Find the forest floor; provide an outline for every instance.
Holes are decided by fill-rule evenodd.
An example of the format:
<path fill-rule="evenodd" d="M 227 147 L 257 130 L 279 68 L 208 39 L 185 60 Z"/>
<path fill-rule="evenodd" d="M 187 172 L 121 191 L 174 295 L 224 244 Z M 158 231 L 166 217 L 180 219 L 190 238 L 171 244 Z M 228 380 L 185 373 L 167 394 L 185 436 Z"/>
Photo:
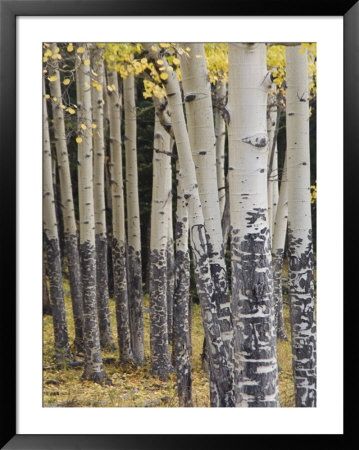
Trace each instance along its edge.
<path fill-rule="evenodd" d="M 138 367 L 119 367 L 118 362 L 118 352 L 103 352 L 103 358 L 110 358 L 104 364 L 105 369 L 112 381 L 112 386 L 102 386 L 92 382 L 81 380 L 83 366 L 65 367 L 59 370 L 53 360 L 54 346 L 52 316 L 44 316 L 43 325 L 43 407 L 178 407 L 178 402 L 176 386 L 176 378 L 173 373 L 166 383 L 151 375 L 149 339 L 149 299 L 147 294 L 144 298 L 145 345 L 146 366 Z M 193 400 L 195 407 L 209 407 L 209 389 L 208 374 L 202 369 L 201 357 L 203 342 L 203 331 L 200 306 L 194 302 L 192 314 L 192 378 Z M 290 341 L 278 341 L 277 352 L 280 369 L 279 376 L 280 402 L 281 407 L 294 407 L 294 391 L 291 362 L 291 350 Z M 74 332 L 69 284 L 64 279 L 65 298 L 70 341 L 73 342 Z M 115 301 L 110 299 L 111 322 L 115 343 L 117 340 L 115 310 Z M 284 311 L 287 335 L 290 340 L 289 311 L 288 305 L 284 304 Z M 284 302 L 288 301 L 284 296 Z"/>

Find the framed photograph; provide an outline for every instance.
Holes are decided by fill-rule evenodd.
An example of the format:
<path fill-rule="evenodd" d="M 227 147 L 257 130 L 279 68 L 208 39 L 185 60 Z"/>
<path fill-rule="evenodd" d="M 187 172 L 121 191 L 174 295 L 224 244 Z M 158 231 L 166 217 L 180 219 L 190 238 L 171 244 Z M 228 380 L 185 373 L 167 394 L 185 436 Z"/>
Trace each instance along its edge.
<path fill-rule="evenodd" d="M 343 271 L 344 253 L 352 254 L 353 241 L 344 240 L 343 215 L 346 207 L 345 236 L 353 236 L 355 220 L 348 213 L 357 201 L 353 193 L 354 173 L 358 167 L 358 131 L 359 69 L 358 54 L 359 4 L 354 1 L 341 2 L 334 6 L 308 2 L 295 5 L 280 1 L 226 5 L 222 13 L 218 4 L 202 6 L 186 0 L 179 4 L 156 0 L 149 2 L 142 0 L 34 1 L 0 0 L 0 93 L 0 159 L 3 211 L 1 247 L 6 261 L 1 272 L 3 284 L 3 379 L 2 404 L 4 415 L 1 436 L 2 449 L 32 448 L 139 449 L 197 448 L 205 440 L 208 447 L 222 445 L 231 439 L 263 441 L 281 435 L 297 435 L 304 439 L 309 435 L 344 436 L 344 361 L 343 338 L 344 300 L 343 290 L 355 277 L 353 264 Z M 67 98 L 61 106 L 67 118 L 65 140 L 79 146 L 87 133 L 98 133 L 96 121 L 88 128 L 85 115 L 81 116 L 84 100 L 74 102 L 71 91 L 78 81 L 73 64 L 72 54 L 91 71 L 89 89 L 110 97 L 116 86 L 110 82 L 110 70 L 107 66 L 107 86 L 96 81 L 98 74 L 91 58 L 82 57 L 88 43 L 98 43 L 106 47 L 108 62 L 113 56 L 108 43 L 132 45 L 131 52 L 141 43 L 152 43 L 141 47 L 139 64 L 146 65 L 147 72 L 156 71 L 159 82 L 145 85 L 143 98 L 162 88 L 169 99 L 166 89 L 168 74 L 176 73 L 176 61 L 192 49 L 168 43 L 219 43 L 290 46 L 306 43 L 300 52 L 312 52 L 316 75 L 311 75 L 316 92 L 316 180 L 311 187 L 312 199 L 318 194 L 316 231 L 317 396 L 314 404 L 301 404 L 292 391 L 290 400 L 281 398 L 282 407 L 269 409 L 261 406 L 276 406 L 248 400 L 231 404 L 215 403 L 216 393 L 202 401 L 200 388 L 195 404 L 171 403 L 167 385 L 161 386 L 162 398 L 140 402 L 134 400 L 140 388 L 131 389 L 131 405 L 128 392 L 116 390 L 123 382 L 117 378 L 114 389 L 106 391 L 106 402 L 101 403 L 96 396 L 76 402 L 81 389 L 81 381 L 63 393 L 59 387 L 55 366 L 67 371 L 69 361 L 59 366 L 50 361 L 48 339 L 53 347 L 52 320 L 43 320 L 43 186 L 45 182 L 43 159 L 43 97 L 48 105 L 53 152 L 57 138 L 52 103 L 58 100 L 52 84 L 58 73 Z M 110 166 L 116 163 L 111 153 L 115 137 L 107 130 L 107 147 L 109 199 L 118 197 Z M 169 147 L 163 150 L 152 142 L 150 150 L 169 157 L 175 175 L 176 158 L 186 158 Z M 288 88 L 275 80 L 281 73 L 273 70 L 270 79 L 277 99 L 279 90 Z M 273 123 L 273 136 L 281 134 L 284 144 L 286 137 L 279 124 Z M 228 126 L 231 110 L 223 105 L 221 116 Z M 182 104 L 190 103 L 197 95 L 189 89 Z M 70 361 L 82 367 L 77 372 L 80 381 L 83 362 L 80 356 Z M 110 307 L 116 329 L 116 307 L 114 302 Z M 113 364 L 114 354 L 108 351 L 107 364 Z M 149 322 L 150 306 L 146 302 L 144 310 Z M 87 222 L 81 215 L 76 226 L 80 227 Z M 117 61 L 116 72 L 127 68 Z M 110 395 L 122 395 L 123 403 L 119 402 Z M 145 101 L 140 114 L 146 114 L 148 106 Z M 161 106 L 152 107 L 160 118 Z M 80 201 L 75 198 L 75 208 L 81 209 Z M 61 63 L 54 72 L 53 61 Z M 261 133 L 252 136 L 261 142 Z M 201 311 L 198 303 L 198 317 L 201 322 Z M 73 337 L 76 331 L 74 322 L 71 331 Z M 73 164 L 82 165 L 79 157 Z M 169 60 L 171 68 L 163 70 Z"/>

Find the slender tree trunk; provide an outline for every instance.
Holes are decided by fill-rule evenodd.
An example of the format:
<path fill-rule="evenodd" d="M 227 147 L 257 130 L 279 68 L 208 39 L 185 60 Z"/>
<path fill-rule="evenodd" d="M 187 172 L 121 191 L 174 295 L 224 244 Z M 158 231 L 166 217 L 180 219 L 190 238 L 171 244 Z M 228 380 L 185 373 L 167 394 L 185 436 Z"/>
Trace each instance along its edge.
<path fill-rule="evenodd" d="M 49 297 L 47 282 L 46 277 L 45 259 L 45 255 L 44 254 L 43 261 L 43 315 L 52 315 L 51 305 Z"/>
<path fill-rule="evenodd" d="M 150 342 L 152 365 L 152 374 L 159 376 L 163 380 L 167 380 L 171 369 L 169 350 L 167 312 L 167 261 L 168 209 L 167 204 L 169 197 L 167 178 L 170 176 L 170 157 L 161 152 L 170 150 L 170 137 L 161 126 L 157 115 L 155 121 L 154 140 L 153 165 L 153 182 L 151 214 L 151 227 L 150 282 Z"/>
<path fill-rule="evenodd" d="M 124 92 L 125 139 L 126 165 L 126 183 L 128 234 L 128 268 L 129 272 L 128 277 L 129 283 L 128 290 L 131 338 L 133 354 L 136 364 L 143 364 L 144 360 L 144 328 L 142 306 L 142 299 L 143 295 L 142 288 L 141 236 L 138 191 L 138 183 L 136 121 L 135 86 L 134 77 L 130 75 L 123 80 Z"/>
<path fill-rule="evenodd" d="M 111 175 L 112 205 L 113 230 L 112 243 L 113 268 L 114 278 L 114 291 L 116 302 L 116 314 L 118 330 L 118 340 L 120 356 L 120 363 L 125 364 L 134 362 L 131 344 L 130 324 L 128 302 L 127 277 L 126 250 L 125 215 L 123 186 L 122 165 L 121 115 L 121 105 L 122 97 L 119 91 L 117 72 L 113 71 L 108 73 L 108 86 L 112 87 L 108 92 L 110 115 L 110 137 L 111 159 Z"/>
<path fill-rule="evenodd" d="M 56 77 L 55 81 L 50 82 L 50 90 L 52 98 L 52 108 L 54 124 L 55 141 L 57 157 L 60 185 L 62 214 L 64 227 L 64 248 L 68 266 L 71 296 L 75 330 L 75 344 L 77 351 L 84 352 L 83 333 L 83 323 L 82 292 L 80 266 L 78 243 L 78 232 L 76 224 L 74 208 L 72 187 L 66 136 L 64 121 L 64 113 L 62 107 L 62 98 L 60 74 L 57 65 L 57 60 L 54 60 L 49 70 L 49 74 Z M 51 47 L 55 53 L 56 44 Z"/>
<path fill-rule="evenodd" d="M 207 340 L 211 375 L 218 393 L 220 406 L 234 406 L 233 389 L 233 380 L 225 346 L 222 339 L 216 303 L 213 297 L 213 287 L 211 278 L 207 244 L 202 208 L 199 195 L 194 162 L 192 157 L 189 139 L 186 127 L 181 94 L 178 79 L 174 71 L 168 71 L 168 78 L 163 83 L 166 90 L 169 105 L 180 165 L 183 171 L 184 198 L 188 201 L 189 224 L 197 290 L 201 305 L 202 319 Z M 153 50 L 153 44 L 145 42 L 144 46 L 150 60 L 159 70 L 159 52 Z M 165 59 L 161 59 L 162 63 L 161 67 L 167 68 L 167 63 Z"/>
<path fill-rule="evenodd" d="M 279 198 L 277 207 L 273 233 L 272 252 L 273 281 L 274 287 L 275 317 L 275 321 L 277 334 L 277 338 L 284 340 L 287 340 L 284 321 L 283 310 L 282 287 L 282 275 L 284 251 L 285 247 L 285 242 L 287 231 L 288 207 L 287 163 L 286 157 L 282 173 Z"/>
<path fill-rule="evenodd" d="M 218 82 L 215 88 L 216 102 L 217 106 L 214 117 L 215 125 L 216 147 L 216 153 L 217 179 L 219 202 L 220 212 L 220 216 L 223 217 L 226 199 L 225 164 L 225 143 L 226 137 L 225 122 L 222 114 L 221 107 L 225 104 L 227 89 L 225 82 Z"/>
<path fill-rule="evenodd" d="M 274 229 L 274 220 L 275 220 L 279 194 L 278 187 L 278 160 L 277 137 L 276 129 L 277 127 L 277 117 L 280 112 L 277 107 L 275 95 L 269 93 L 268 98 L 269 106 L 267 112 L 268 147 L 269 148 L 268 157 L 268 219 L 271 232 L 271 237 L 273 237 Z M 275 85 L 273 82 L 272 87 L 275 93 Z"/>
<path fill-rule="evenodd" d="M 55 353 L 56 361 L 60 364 L 70 357 L 70 351 L 64 297 L 61 262 L 56 219 L 52 176 L 51 153 L 46 100 L 45 93 L 45 84 L 43 80 L 43 165 L 44 169 L 43 190 L 43 221 L 44 243 L 50 288 L 50 293 L 54 331 Z"/>
<path fill-rule="evenodd" d="M 108 281 L 107 258 L 107 250 L 108 246 L 107 237 L 106 219 L 105 196 L 104 169 L 105 153 L 104 128 L 103 105 L 103 87 L 104 72 L 103 49 L 97 48 L 92 49 L 92 68 L 96 75 L 92 74 L 95 79 L 92 84 L 93 135 L 94 157 L 94 197 L 95 219 L 96 263 L 96 285 L 98 317 L 99 321 L 100 341 L 102 349 L 115 350 L 115 345 L 113 340 L 110 319 Z"/>
<path fill-rule="evenodd" d="M 92 128 L 91 101 L 91 84 L 90 66 L 83 63 L 89 59 L 88 45 L 82 44 L 86 51 L 79 57 L 78 82 L 80 102 L 78 102 L 79 109 L 78 114 L 78 184 L 80 212 L 80 249 L 82 272 L 83 296 L 84 331 L 85 359 L 85 367 L 82 377 L 99 383 L 111 383 L 103 368 L 97 315 L 96 292 L 96 259 L 95 236 L 94 194 L 93 185 L 93 156 L 91 132 Z"/>
<path fill-rule="evenodd" d="M 166 179 L 167 183 L 167 190 L 169 193 L 169 197 L 167 203 L 168 232 L 167 241 L 167 310 L 168 332 L 169 343 L 173 342 L 173 318 L 174 314 L 173 307 L 174 286 L 175 280 L 175 260 L 174 251 L 173 228 L 172 194 L 172 175 L 171 158 L 168 158 L 169 168 L 169 174 Z M 174 148 L 170 144 L 170 149 Z"/>
<path fill-rule="evenodd" d="M 296 402 L 296 407 L 316 407 L 316 335 L 315 312 L 313 278 L 313 254 L 310 191 L 310 172 L 308 79 L 307 52 L 301 53 L 300 46 L 286 47 L 287 71 L 287 104 L 286 109 L 287 131 L 288 213 L 288 249 L 289 271 L 289 290 L 291 317 L 293 367 Z"/>
<path fill-rule="evenodd" d="M 188 244 L 188 210 L 182 186 L 179 164 L 177 164 L 177 217 L 175 234 L 176 246 L 176 261 L 175 268 L 176 272 L 173 302 L 173 358 L 177 376 L 177 386 L 179 402 L 180 407 L 189 407 L 193 406 L 192 393 L 191 363 L 190 357 L 191 353 L 190 318 L 190 313 L 189 309 L 190 299 L 189 293 L 190 281 L 190 260 Z"/>
<path fill-rule="evenodd" d="M 234 371 L 233 336 L 233 329 L 227 280 L 227 271 L 224 256 L 224 250 L 218 192 L 216 162 L 216 143 L 211 96 L 211 90 L 205 61 L 204 44 L 199 43 L 186 43 L 185 46 L 191 48 L 190 55 L 181 57 L 182 82 L 184 93 L 188 130 L 193 160 L 195 165 L 199 192 L 203 213 L 213 287 L 213 298 L 216 304 L 222 339 L 226 350 L 229 367 Z M 211 390 L 211 401 L 214 406 L 219 406 L 218 394 Z M 213 388 L 215 383 L 211 383 Z"/>
<path fill-rule="evenodd" d="M 278 370 L 276 350 L 276 335 L 274 323 L 273 285 L 271 265 L 270 233 L 267 214 L 268 203 L 267 194 L 267 172 L 268 142 L 266 120 L 267 93 L 269 85 L 266 64 L 266 44 L 229 44 L 229 107 L 232 115 L 228 129 L 229 143 L 229 172 L 231 232 L 232 282 L 232 306 L 236 337 L 236 360 L 238 364 L 236 381 L 237 389 L 237 405 L 252 407 L 279 407 L 278 384 Z"/>

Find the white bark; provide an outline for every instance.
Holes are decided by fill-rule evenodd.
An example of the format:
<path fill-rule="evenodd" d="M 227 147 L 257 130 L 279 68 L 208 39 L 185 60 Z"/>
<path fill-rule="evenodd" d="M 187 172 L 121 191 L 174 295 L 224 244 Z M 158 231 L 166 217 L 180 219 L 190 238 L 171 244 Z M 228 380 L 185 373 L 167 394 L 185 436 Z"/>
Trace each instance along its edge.
<path fill-rule="evenodd" d="M 253 407 L 279 407 L 277 358 L 276 351 L 276 335 L 274 325 L 273 287 L 271 268 L 270 235 L 267 213 L 268 204 L 267 193 L 267 171 L 268 143 L 266 117 L 266 111 L 269 75 L 266 66 L 266 45 L 261 44 L 229 44 L 229 107 L 231 119 L 228 127 L 229 149 L 229 173 L 232 262 L 232 307 L 236 341 L 235 346 L 237 369 L 237 405 Z"/>
<path fill-rule="evenodd" d="M 88 45 L 84 44 L 85 51 L 80 58 L 80 65 L 78 71 L 79 82 L 78 80 L 80 102 L 78 110 L 78 136 L 81 140 L 78 144 L 78 183 L 80 214 L 80 248 L 82 272 L 83 290 L 84 328 L 85 360 L 85 366 L 83 378 L 92 380 L 99 383 L 110 382 L 103 368 L 97 315 L 96 294 L 96 260 L 95 237 L 95 225 L 93 179 L 93 153 L 91 132 L 92 128 L 91 99 L 91 83 L 90 67 L 83 63 L 89 59 Z"/>
<path fill-rule="evenodd" d="M 269 105 L 267 113 L 268 146 L 269 150 L 268 155 L 268 217 L 272 238 L 274 231 L 274 221 L 275 219 L 279 193 L 278 188 L 278 158 L 277 137 L 275 136 L 277 119 L 277 114 L 280 114 L 276 105 L 276 99 L 274 95 L 269 95 Z M 275 90 L 275 84 L 273 83 L 271 88 Z M 272 146 L 274 141 L 274 147 Z"/>
<path fill-rule="evenodd" d="M 287 231 L 288 207 L 287 170 L 287 160 L 285 157 L 285 160 L 282 172 L 279 198 L 276 213 L 273 232 L 272 249 L 272 259 L 273 275 L 274 291 L 275 313 L 277 336 L 277 338 L 287 340 L 284 323 L 282 293 L 282 275 L 284 251 L 285 247 L 285 242 Z"/>
<path fill-rule="evenodd" d="M 97 257 L 96 264 L 97 290 L 97 300 L 100 336 L 101 347 L 111 350 L 115 350 L 115 346 L 113 340 L 110 320 L 109 301 L 107 261 L 107 233 L 106 220 L 104 166 L 105 157 L 104 123 L 103 100 L 103 90 L 102 88 L 104 77 L 103 49 L 95 48 L 92 51 L 92 62 L 93 76 L 97 82 L 101 89 L 97 89 L 97 87 L 92 85 L 92 104 L 93 124 L 96 128 L 92 130 L 93 135 L 94 187 L 95 230 L 96 250 Z"/>
<path fill-rule="evenodd" d="M 204 43 L 187 43 L 183 46 L 191 48 L 190 55 L 181 57 L 182 82 L 184 93 L 188 131 L 194 164 L 195 164 L 198 187 L 203 213 L 210 265 L 214 291 L 213 297 L 217 306 L 217 314 L 219 319 L 222 339 L 226 347 L 228 361 L 233 369 L 234 362 L 233 347 L 233 329 L 227 281 L 227 272 L 224 257 L 224 250 L 221 223 L 221 217 L 219 205 L 216 163 L 216 142 L 210 84 L 205 60 Z"/>
<path fill-rule="evenodd" d="M 108 91 L 108 97 L 110 113 L 110 139 L 111 161 L 111 174 L 112 210 L 112 226 L 113 230 L 112 243 L 113 268 L 114 276 L 114 286 L 116 302 L 116 312 L 118 331 L 118 336 L 120 355 L 120 363 L 126 363 L 133 362 L 133 356 L 131 346 L 128 300 L 127 282 L 126 251 L 125 214 L 122 168 L 122 151 L 121 128 L 121 105 L 122 99 L 119 90 L 117 72 L 113 71 L 108 73 L 108 86 L 114 86 L 115 88 Z"/>
<path fill-rule="evenodd" d="M 308 100 L 309 92 L 308 81 L 307 52 L 301 53 L 299 45 L 286 48 L 287 70 L 287 100 L 286 113 L 287 123 L 288 221 L 289 294 L 290 298 L 292 334 L 293 367 L 296 396 L 296 407 L 316 407 L 316 333 L 313 276 L 313 255 L 310 192 L 310 160 L 309 137 L 309 104 Z"/>
<path fill-rule="evenodd" d="M 191 246 L 193 253 L 197 290 L 201 304 L 202 318 L 207 339 L 211 373 L 218 389 L 221 406 L 233 406 L 232 380 L 227 357 L 220 331 L 216 305 L 212 297 L 213 287 L 210 275 L 210 269 L 202 208 L 197 185 L 195 167 L 192 157 L 189 139 L 186 127 L 179 83 L 175 71 L 168 71 L 168 79 L 163 83 L 166 90 L 169 105 L 180 165 L 183 170 L 183 183 L 185 192 L 184 196 L 188 203 L 189 213 L 189 224 L 191 235 Z M 159 51 L 152 50 L 153 44 L 144 43 L 144 47 L 148 54 L 149 59 L 158 67 Z M 168 63 L 162 58 L 163 65 L 166 69 Z"/>
<path fill-rule="evenodd" d="M 216 148 L 217 183 L 219 200 L 220 212 L 221 218 L 223 215 L 226 201 L 225 176 L 225 154 L 226 126 L 220 107 L 224 106 L 227 89 L 226 82 L 218 82 L 215 88 L 217 107 L 214 118 L 215 122 Z"/>
<path fill-rule="evenodd" d="M 47 108 L 45 93 L 45 84 L 43 79 L 43 217 L 44 247 L 46 251 L 46 256 L 50 285 L 50 294 L 52 313 L 54 332 L 55 354 L 56 360 L 60 363 L 70 356 L 70 349 L 68 339 L 68 335 L 62 278 L 61 261 L 58 234 L 53 187 L 52 172 L 52 163 Z"/>
<path fill-rule="evenodd" d="M 141 246 L 140 215 L 139 209 L 138 186 L 137 151 L 135 87 L 134 77 L 130 75 L 123 80 L 124 94 L 125 140 L 126 181 L 128 248 L 128 268 L 129 274 L 128 279 L 129 287 L 128 291 L 129 297 L 129 304 L 130 324 L 132 348 L 135 360 L 138 365 L 144 363 L 144 335 L 142 305 L 142 279 Z"/>
<path fill-rule="evenodd" d="M 54 125 L 55 142 L 60 185 L 60 192 L 62 213 L 64 228 L 64 244 L 69 274 L 72 304 L 75 327 L 75 345 L 78 351 L 83 351 L 83 328 L 82 293 L 79 256 L 78 241 L 78 232 L 76 224 L 74 207 L 72 186 L 64 118 L 64 111 L 61 106 L 62 102 L 61 80 L 57 60 L 54 60 L 50 69 L 49 74 L 56 77 L 55 81 L 49 82 L 50 91 L 52 99 L 52 110 Z M 51 48 L 54 54 L 55 53 L 56 44 L 53 44 Z"/>

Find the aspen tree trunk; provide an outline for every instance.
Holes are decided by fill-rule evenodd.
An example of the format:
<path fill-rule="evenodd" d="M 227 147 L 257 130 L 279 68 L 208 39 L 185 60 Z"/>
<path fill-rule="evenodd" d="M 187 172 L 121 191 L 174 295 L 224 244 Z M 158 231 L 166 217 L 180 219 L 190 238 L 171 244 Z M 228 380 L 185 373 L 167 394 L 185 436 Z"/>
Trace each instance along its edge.
<path fill-rule="evenodd" d="M 135 90 L 134 76 L 129 75 L 123 80 L 124 94 L 125 142 L 126 166 L 126 182 L 128 237 L 128 244 L 127 248 L 128 256 L 128 294 L 131 337 L 133 355 L 136 364 L 143 364 L 144 360 L 144 327 L 142 307 L 142 296 L 143 298 L 142 286 L 141 238 L 140 221 L 138 190 L 137 148 Z"/>
<path fill-rule="evenodd" d="M 195 165 L 199 192 L 203 214 L 213 286 L 213 298 L 216 304 L 222 339 L 226 350 L 228 363 L 233 371 L 234 369 L 233 338 L 233 328 L 227 279 L 227 271 L 224 256 L 224 250 L 218 194 L 216 162 L 216 142 L 210 84 L 206 66 L 204 47 L 204 43 L 185 43 L 185 47 L 191 47 L 190 55 L 181 57 L 182 83 L 183 87 L 189 138 L 191 147 L 193 160 Z M 212 391 L 211 402 L 218 402 L 217 396 Z"/>
<path fill-rule="evenodd" d="M 174 316 L 173 305 L 174 286 L 175 278 L 175 264 L 174 251 L 173 228 L 172 196 L 172 174 L 171 159 L 169 156 L 168 160 L 169 168 L 169 173 L 166 179 L 167 183 L 167 191 L 169 195 L 167 203 L 168 232 L 167 241 L 167 310 L 168 332 L 169 343 L 171 343 L 173 339 L 173 314 Z M 170 149 L 174 148 L 170 144 Z"/>
<path fill-rule="evenodd" d="M 220 216 L 223 217 L 226 199 L 225 176 L 225 141 L 226 137 L 225 122 L 220 108 L 225 102 L 227 88 L 225 82 L 218 82 L 215 87 L 215 91 L 217 107 L 215 111 L 214 119 L 215 123 L 216 149 L 217 180 L 220 212 Z"/>
<path fill-rule="evenodd" d="M 261 44 L 229 44 L 229 106 L 231 117 L 228 129 L 229 145 L 229 173 L 231 232 L 232 284 L 232 306 L 236 337 L 236 360 L 238 364 L 236 381 L 238 406 L 259 407 L 279 407 L 278 384 L 278 368 L 276 350 L 276 334 L 274 324 L 273 284 L 271 266 L 270 232 L 267 215 L 267 174 L 268 142 L 266 120 L 266 108 L 269 83 L 266 65 L 266 45 Z"/>
<path fill-rule="evenodd" d="M 233 379 L 226 349 L 221 335 L 220 322 L 217 313 L 217 306 L 213 296 L 213 290 L 204 222 L 202 207 L 199 194 L 194 163 L 192 157 L 190 144 L 185 122 L 181 93 L 178 79 L 174 71 L 168 71 L 168 79 L 163 82 L 167 95 L 168 103 L 171 114 L 172 123 L 180 165 L 183 171 L 183 177 L 184 197 L 187 201 L 189 214 L 189 226 L 197 290 L 201 305 L 202 318 L 207 342 L 211 375 L 219 396 L 219 406 L 234 406 Z M 159 50 L 154 51 L 151 44 L 144 43 L 144 47 L 148 55 L 149 60 L 153 62 L 158 69 Z M 167 61 L 162 58 L 163 67 L 167 68 Z"/>
<path fill-rule="evenodd" d="M 275 220 L 279 194 L 278 187 L 278 155 L 276 131 L 277 118 L 277 114 L 280 114 L 275 103 L 276 99 L 274 95 L 269 95 L 269 105 L 267 113 L 268 146 L 269 150 L 268 155 L 268 219 L 272 238 L 274 231 L 274 220 Z M 271 88 L 275 90 L 275 84 L 273 83 Z M 271 154 L 273 150 L 273 156 Z"/>
<path fill-rule="evenodd" d="M 153 168 L 152 202 L 151 209 L 151 232 L 150 245 L 151 249 L 150 258 L 150 344 L 152 364 L 152 373 L 157 376 L 162 380 L 167 380 L 171 369 L 171 365 L 169 351 L 167 311 L 167 265 L 168 209 L 167 204 L 169 196 L 167 179 L 170 175 L 170 157 L 161 152 L 170 150 L 170 137 L 165 131 L 161 125 L 156 114 L 155 122 L 154 137 Z"/>
<path fill-rule="evenodd" d="M 308 80 L 307 53 L 300 53 L 300 46 L 286 47 L 287 93 L 286 120 L 287 124 L 288 224 L 289 293 L 290 303 L 293 363 L 296 403 L 296 407 L 316 407 L 316 333 L 313 276 L 313 254 L 310 191 L 310 170 Z"/>
<path fill-rule="evenodd" d="M 45 259 L 45 254 L 43 257 L 43 306 L 43 315 L 52 315 L 51 306 L 48 289 L 46 276 Z"/>
<path fill-rule="evenodd" d="M 179 164 L 177 164 L 177 217 L 175 233 L 176 249 L 176 263 L 175 282 L 173 302 L 173 358 L 177 376 L 177 388 L 180 407 L 193 407 L 192 392 L 191 363 L 190 357 L 191 353 L 190 330 L 189 290 L 190 286 L 190 260 L 188 244 L 188 211 L 181 180 L 182 176 L 180 171 Z"/>
<path fill-rule="evenodd" d="M 275 321 L 277 334 L 277 338 L 284 340 L 287 340 L 284 321 L 283 312 L 282 285 L 282 275 L 284 251 L 285 247 L 285 242 L 287 231 L 288 207 L 287 162 L 286 157 L 282 173 L 279 198 L 274 225 L 272 247 L 272 259 L 273 277 L 274 291 L 275 313 Z"/>
<path fill-rule="evenodd" d="M 56 80 L 50 83 L 50 91 L 52 99 L 52 109 L 54 124 L 55 141 L 60 185 L 60 190 L 62 213 L 64 228 L 64 249 L 67 261 L 69 276 L 72 305 L 75 329 L 75 344 L 77 351 L 84 352 L 83 333 L 83 316 L 81 279 L 78 240 L 78 232 L 76 224 L 70 170 L 64 119 L 64 113 L 62 107 L 62 98 L 60 74 L 58 69 L 57 60 L 54 60 L 49 71 L 49 75 L 56 76 Z M 51 48 L 54 53 L 57 44 L 53 44 Z M 54 98 L 58 99 L 55 102 Z"/>
<path fill-rule="evenodd" d="M 64 299 L 60 250 L 58 237 L 54 198 L 52 175 L 52 164 L 49 131 L 47 109 L 45 93 L 45 84 L 43 79 L 43 215 L 44 246 L 46 253 L 46 258 L 50 289 L 50 295 L 54 330 L 55 356 L 58 363 L 63 363 L 65 359 L 70 357 L 70 351 Z"/>
<path fill-rule="evenodd" d="M 80 249 L 82 272 L 83 298 L 84 330 L 85 360 L 85 367 L 82 377 L 99 383 L 111 383 L 103 368 L 97 315 L 96 292 L 96 256 L 93 176 L 93 153 L 91 132 L 92 128 L 91 101 L 91 84 L 90 66 L 83 63 L 89 59 L 88 46 L 84 44 L 85 50 L 79 59 L 78 82 L 80 102 L 78 112 L 78 184 L 80 212 Z"/>
<path fill-rule="evenodd" d="M 121 105 L 122 97 L 119 91 L 118 79 L 117 72 L 113 71 L 108 73 L 108 95 L 110 118 L 110 138 L 111 160 L 111 175 L 112 205 L 112 222 L 113 226 L 112 247 L 113 264 L 114 286 L 114 291 L 116 303 L 116 313 L 118 332 L 118 341 L 120 357 L 120 364 L 134 363 L 131 343 L 130 324 L 128 302 L 127 277 L 126 250 L 125 216 L 122 165 L 121 115 Z"/>
<path fill-rule="evenodd" d="M 106 221 L 105 192 L 104 172 L 105 152 L 104 129 L 103 98 L 103 87 L 102 89 L 104 74 L 103 49 L 97 48 L 92 49 L 92 68 L 96 75 L 92 74 L 94 80 L 92 86 L 93 137 L 94 155 L 94 197 L 95 219 L 96 264 L 96 271 L 97 303 L 101 349 L 115 350 L 115 345 L 113 340 L 110 319 L 109 301 L 108 278 L 107 262 L 108 258 L 107 251 L 108 247 Z"/>

